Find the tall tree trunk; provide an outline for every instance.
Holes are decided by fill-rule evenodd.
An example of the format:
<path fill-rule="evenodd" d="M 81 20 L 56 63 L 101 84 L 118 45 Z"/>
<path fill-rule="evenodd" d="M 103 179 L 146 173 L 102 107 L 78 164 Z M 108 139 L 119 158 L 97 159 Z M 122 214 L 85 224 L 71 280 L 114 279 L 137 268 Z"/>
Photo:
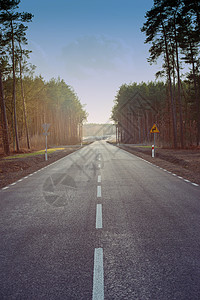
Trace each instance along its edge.
<path fill-rule="evenodd" d="M 6 109 L 4 95 L 3 85 L 2 78 L 1 69 L 0 71 L 0 101 L 2 117 L 2 121 L 3 137 L 3 143 L 4 153 L 7 155 L 11 154 L 10 153 L 9 138 L 8 127 L 7 120 Z"/>
<path fill-rule="evenodd" d="M 14 35 L 13 24 L 11 20 L 11 26 L 12 44 L 12 60 L 13 78 L 13 95 L 14 113 L 14 125 L 15 131 L 16 147 L 18 153 L 19 151 L 19 143 L 18 134 L 17 121 L 16 104 L 16 84 L 15 67 L 15 56 L 14 39 Z"/>
<path fill-rule="evenodd" d="M 200 16 L 198 4 L 198 0 L 196 0 L 195 3 L 196 10 L 197 22 L 199 30 L 200 30 Z"/>
<path fill-rule="evenodd" d="M 184 148 L 183 129 L 183 123 L 182 110 L 182 106 L 181 89 L 180 71 L 179 62 L 179 58 L 178 45 L 177 38 L 176 25 L 175 20 L 174 18 L 174 22 L 175 40 L 176 57 L 177 69 L 178 87 L 178 100 L 179 108 L 180 126 L 180 134 L 181 148 Z"/>
<path fill-rule="evenodd" d="M 22 58 L 22 52 L 21 45 L 19 45 L 20 47 L 21 52 L 20 63 L 20 77 L 21 91 L 23 106 L 24 117 L 25 125 L 26 132 L 27 144 L 28 149 L 30 149 L 29 133 L 28 131 L 27 118 L 26 107 L 25 98 L 23 85 L 22 72 L 22 64 L 21 66 Z"/>
<path fill-rule="evenodd" d="M 174 148 L 177 148 L 177 127 L 176 116 L 174 104 L 174 100 L 172 86 L 171 76 L 170 65 L 169 56 L 167 40 L 164 24 L 162 24 L 164 38 L 165 44 L 165 50 L 167 65 L 167 72 L 169 84 L 170 95 L 171 103 L 172 118 L 173 126 L 173 134 Z"/>
<path fill-rule="evenodd" d="M 198 97 L 197 81 L 196 76 L 195 65 L 194 60 L 194 56 L 192 46 L 190 42 L 191 57 L 192 63 L 193 78 L 194 82 L 195 97 L 197 113 L 197 120 L 196 118 L 197 124 L 197 139 L 196 137 L 197 142 L 197 146 L 199 146 L 200 140 L 200 103 Z"/>

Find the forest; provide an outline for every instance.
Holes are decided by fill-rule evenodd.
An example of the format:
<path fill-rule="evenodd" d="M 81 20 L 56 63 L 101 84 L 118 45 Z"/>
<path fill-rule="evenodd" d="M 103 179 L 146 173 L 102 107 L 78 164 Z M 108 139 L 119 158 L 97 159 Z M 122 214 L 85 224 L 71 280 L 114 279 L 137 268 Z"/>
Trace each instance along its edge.
<path fill-rule="evenodd" d="M 20 0 L 1 0 L 0 3 L 0 98 L 0 105 L 1 111 L 0 118 L 0 147 L 7 156 L 12 151 L 20 152 L 23 148 L 30 149 L 37 149 L 45 146 L 42 124 L 50 124 L 49 130 L 48 143 L 51 145 L 59 145 L 74 144 L 80 142 L 82 135 L 82 127 L 83 121 L 87 119 L 87 114 L 78 97 L 72 87 L 65 83 L 64 80 L 52 78 L 50 81 L 46 81 L 40 76 L 34 76 L 35 66 L 31 65 L 28 61 L 31 51 L 27 49 L 28 41 L 26 35 L 28 24 L 33 20 L 33 14 L 25 12 L 22 13 L 18 12 Z"/>
<path fill-rule="evenodd" d="M 161 62 L 161 70 L 155 74 L 156 78 L 156 82 L 140 83 L 122 84 L 117 93 L 114 106 L 112 110 L 112 117 L 117 127 L 117 137 L 119 142 L 126 143 L 148 143 L 152 142 L 152 134 L 149 132 L 155 122 L 160 132 L 157 136 L 158 144 L 164 147 L 183 148 L 194 146 L 199 146 L 200 140 L 200 59 L 199 55 L 200 37 L 200 1 L 196 0 L 154 0 L 154 5 L 145 15 L 146 20 L 141 29 L 146 37 L 145 43 L 150 45 L 148 62 L 151 64 Z"/>

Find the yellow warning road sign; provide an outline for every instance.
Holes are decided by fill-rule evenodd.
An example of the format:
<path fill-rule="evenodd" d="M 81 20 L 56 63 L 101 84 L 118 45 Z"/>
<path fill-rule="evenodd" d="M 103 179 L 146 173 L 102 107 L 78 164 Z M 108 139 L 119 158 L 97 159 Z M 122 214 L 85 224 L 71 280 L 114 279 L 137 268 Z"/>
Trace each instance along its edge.
<path fill-rule="evenodd" d="M 159 131 L 156 125 L 157 124 L 154 124 L 150 131 L 150 133 L 159 133 Z"/>

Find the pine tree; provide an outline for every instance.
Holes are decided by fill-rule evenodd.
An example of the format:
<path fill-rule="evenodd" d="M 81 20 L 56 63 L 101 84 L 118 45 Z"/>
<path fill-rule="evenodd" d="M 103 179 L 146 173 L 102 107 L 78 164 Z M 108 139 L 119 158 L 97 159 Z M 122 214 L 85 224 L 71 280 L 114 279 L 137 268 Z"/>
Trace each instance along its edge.
<path fill-rule="evenodd" d="M 15 130 L 16 148 L 18 153 L 19 151 L 19 145 L 18 130 L 17 121 L 16 100 L 16 66 L 15 61 L 16 63 L 15 54 L 15 48 L 16 34 L 19 33 L 19 29 L 23 22 L 28 22 L 32 20 L 33 15 L 29 13 L 19 13 L 15 11 L 18 7 L 19 2 L 20 4 L 20 0 L 2 0 L 4 1 L 0 1 L 1 8 L 0 19 L 0 23 L 4 26 L 4 30 L 8 45 L 10 42 L 11 46 L 12 70 L 13 80 L 13 94 L 14 116 L 14 126 Z M 25 31 L 26 27 L 24 27 Z"/>

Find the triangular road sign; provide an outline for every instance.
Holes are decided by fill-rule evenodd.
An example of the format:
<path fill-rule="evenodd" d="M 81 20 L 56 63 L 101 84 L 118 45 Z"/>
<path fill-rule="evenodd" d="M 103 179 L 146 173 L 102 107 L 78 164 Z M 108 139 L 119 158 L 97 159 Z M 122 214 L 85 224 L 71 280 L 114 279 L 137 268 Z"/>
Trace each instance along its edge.
<path fill-rule="evenodd" d="M 50 126 L 51 125 L 47 123 L 43 123 L 45 124 L 42 124 L 42 126 L 45 132 L 47 132 Z"/>
<path fill-rule="evenodd" d="M 159 131 L 156 125 L 157 124 L 154 124 L 150 131 L 150 133 L 159 133 Z"/>

